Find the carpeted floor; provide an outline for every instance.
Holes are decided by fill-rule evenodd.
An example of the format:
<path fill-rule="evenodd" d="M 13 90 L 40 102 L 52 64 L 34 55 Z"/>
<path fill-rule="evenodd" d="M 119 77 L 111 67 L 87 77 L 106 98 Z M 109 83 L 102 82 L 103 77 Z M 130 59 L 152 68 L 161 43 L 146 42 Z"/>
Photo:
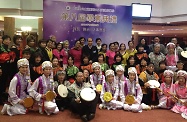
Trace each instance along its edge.
<path fill-rule="evenodd" d="M 187 122 L 187 120 L 183 119 L 180 114 L 177 114 L 172 112 L 168 110 L 158 109 L 146 111 L 144 111 L 141 113 L 136 113 L 128 112 L 121 110 L 101 110 L 97 109 L 96 116 L 94 120 L 91 121 L 94 122 Z M 80 122 L 82 121 L 78 118 L 80 117 L 73 114 L 68 110 L 66 110 L 62 112 L 60 112 L 56 115 L 52 115 L 48 116 L 46 114 L 42 115 L 39 114 L 37 110 L 30 110 L 28 114 L 26 115 L 20 115 L 12 116 L 4 115 L 0 115 L 0 122 Z M 2 108 L 2 106 L 0 106 L 0 111 Z"/>

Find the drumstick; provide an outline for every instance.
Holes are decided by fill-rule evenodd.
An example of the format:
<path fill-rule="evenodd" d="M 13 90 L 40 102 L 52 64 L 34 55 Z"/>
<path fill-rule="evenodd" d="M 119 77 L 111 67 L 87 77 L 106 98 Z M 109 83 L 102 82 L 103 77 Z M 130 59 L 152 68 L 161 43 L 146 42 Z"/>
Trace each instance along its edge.
<path fill-rule="evenodd" d="M 173 94 L 168 91 L 166 92 L 174 97 L 172 98 L 174 98 L 181 103 L 183 104 L 185 103 Z"/>
<path fill-rule="evenodd" d="M 181 102 L 182 104 L 183 102 L 173 94 L 168 91 L 167 92 L 167 93 L 177 100 Z M 167 94 L 160 89 L 161 88 L 155 88 L 157 89 L 161 92 L 166 95 Z"/>

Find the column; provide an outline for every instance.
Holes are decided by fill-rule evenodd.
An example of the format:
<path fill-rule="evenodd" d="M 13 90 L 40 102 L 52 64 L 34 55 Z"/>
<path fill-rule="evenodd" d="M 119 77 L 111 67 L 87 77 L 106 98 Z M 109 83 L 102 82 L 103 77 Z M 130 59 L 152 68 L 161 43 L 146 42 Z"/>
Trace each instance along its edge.
<path fill-rule="evenodd" d="M 9 17 L 4 17 L 4 35 L 9 35 L 12 39 L 15 33 L 15 18 Z"/>
<path fill-rule="evenodd" d="M 138 32 L 134 32 L 134 46 L 136 47 L 138 43 L 138 35 L 139 37 Z"/>
<path fill-rule="evenodd" d="M 38 40 L 44 39 L 43 38 L 43 18 L 39 18 L 38 21 Z"/>

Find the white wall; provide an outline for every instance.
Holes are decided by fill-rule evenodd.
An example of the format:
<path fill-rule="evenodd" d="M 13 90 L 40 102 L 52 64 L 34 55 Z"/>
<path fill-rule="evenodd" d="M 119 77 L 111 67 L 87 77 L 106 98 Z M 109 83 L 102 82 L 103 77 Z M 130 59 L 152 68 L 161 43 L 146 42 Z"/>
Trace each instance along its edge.
<path fill-rule="evenodd" d="M 167 16 L 178 15 L 187 14 L 187 0 L 162 0 L 163 4 L 162 11 L 162 16 Z"/>
<path fill-rule="evenodd" d="M 154 16 L 158 17 L 162 16 L 162 9 L 158 9 L 158 8 L 162 8 L 162 0 L 57 0 L 60 1 L 75 2 L 91 3 L 105 4 L 120 5 L 127 5 L 129 6 L 133 3 L 139 3 L 146 4 L 150 4 L 154 5 L 151 7 L 153 7 L 152 16 Z"/>
<path fill-rule="evenodd" d="M 20 0 L 0 0 L 0 8 L 13 8 L 14 9 L 21 8 L 20 5 Z"/>

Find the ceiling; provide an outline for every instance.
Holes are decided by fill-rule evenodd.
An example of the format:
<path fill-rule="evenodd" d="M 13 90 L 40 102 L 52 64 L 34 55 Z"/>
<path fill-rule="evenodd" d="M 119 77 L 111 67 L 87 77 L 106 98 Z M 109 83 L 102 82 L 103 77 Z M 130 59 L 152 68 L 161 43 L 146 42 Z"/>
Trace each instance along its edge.
<path fill-rule="evenodd" d="M 156 23 L 133 23 L 132 28 L 132 32 L 134 35 L 134 32 L 138 32 L 139 35 L 148 36 L 170 36 L 175 37 L 173 36 L 180 37 L 186 37 L 187 35 L 187 21 L 185 22 L 169 23 L 160 24 Z"/>

